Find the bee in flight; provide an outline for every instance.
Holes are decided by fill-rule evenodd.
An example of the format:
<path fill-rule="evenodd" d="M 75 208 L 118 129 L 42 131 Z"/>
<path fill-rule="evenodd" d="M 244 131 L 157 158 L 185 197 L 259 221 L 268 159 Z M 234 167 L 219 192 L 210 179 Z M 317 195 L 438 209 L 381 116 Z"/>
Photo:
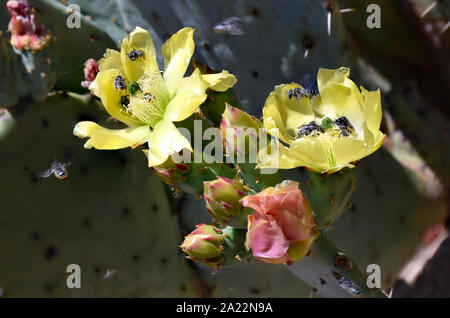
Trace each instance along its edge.
<path fill-rule="evenodd" d="M 242 29 L 241 28 L 242 22 L 240 18 L 236 17 L 230 17 L 220 22 L 214 26 L 213 31 L 216 33 L 220 34 L 239 35 L 243 35 L 244 33 Z"/>
<path fill-rule="evenodd" d="M 70 166 L 71 162 L 65 163 L 63 164 L 56 161 L 52 161 L 50 169 L 47 170 L 39 174 L 39 177 L 46 178 L 50 177 L 52 174 L 57 178 L 61 180 L 65 180 L 68 176 L 68 172 L 66 168 L 69 164 Z"/>

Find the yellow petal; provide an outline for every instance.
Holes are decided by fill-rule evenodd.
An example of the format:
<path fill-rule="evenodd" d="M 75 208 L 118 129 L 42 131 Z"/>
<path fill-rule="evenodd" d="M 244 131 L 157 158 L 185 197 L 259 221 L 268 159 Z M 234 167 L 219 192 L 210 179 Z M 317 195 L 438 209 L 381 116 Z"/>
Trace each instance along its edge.
<path fill-rule="evenodd" d="M 289 98 L 288 94 L 289 90 L 297 88 L 299 89 L 303 89 L 299 84 L 291 83 L 292 84 L 287 84 L 276 86 L 274 91 L 270 93 L 263 108 L 264 126 L 266 130 L 270 133 L 275 129 L 279 129 L 279 138 L 286 143 L 292 143 L 297 138 L 298 132 L 298 127 L 315 119 L 315 117 L 309 98 L 303 97 L 298 100 L 295 97 Z"/>
<path fill-rule="evenodd" d="M 306 167 L 313 170 L 324 170 L 328 169 L 330 160 L 329 156 L 330 156 L 328 147 L 327 143 L 322 142 L 319 138 L 308 136 L 301 138 L 297 139 L 290 147 L 290 151 L 296 153 L 296 155 L 300 161 L 304 162 Z"/>
<path fill-rule="evenodd" d="M 271 140 L 271 142 L 266 149 L 262 149 L 258 152 L 257 161 L 257 169 L 266 168 L 290 169 L 306 165 L 297 156 L 295 152 L 291 152 L 287 147 L 277 141 Z"/>
<path fill-rule="evenodd" d="M 142 125 L 140 121 L 134 118 L 131 118 L 131 114 L 127 113 L 126 109 L 121 105 L 121 93 L 115 89 L 114 85 L 114 81 L 116 77 L 120 74 L 120 71 L 116 69 L 107 69 L 109 70 L 102 71 L 98 73 L 95 81 L 89 87 L 94 94 L 100 98 L 107 112 L 113 117 L 129 126 L 133 126 Z"/>
<path fill-rule="evenodd" d="M 103 71 L 111 69 L 116 69 L 123 73 L 123 69 L 121 60 L 121 56 L 119 52 L 115 50 L 111 49 L 107 49 L 105 54 L 103 56 L 98 62 L 99 66 L 99 71 Z"/>
<path fill-rule="evenodd" d="M 154 128 L 153 133 L 148 143 L 149 149 L 146 153 L 148 157 L 148 167 L 156 166 L 162 164 L 167 160 L 170 155 L 177 153 L 184 149 L 188 149 L 192 152 L 193 151 L 190 143 L 178 130 L 172 122 L 163 120 L 157 123 Z"/>
<path fill-rule="evenodd" d="M 359 90 L 355 83 L 348 78 L 350 72 L 348 68 L 342 67 L 336 70 L 320 68 L 317 77 L 318 86 L 320 95 L 319 103 L 317 105 L 319 112 L 331 118 L 336 118 L 342 116 L 347 117 L 356 131 L 362 131 L 363 120 L 364 122 L 362 108 L 363 99 Z"/>
<path fill-rule="evenodd" d="M 374 91 L 368 91 L 362 87 L 361 88 L 363 99 L 363 103 L 362 105 L 364 118 L 367 125 L 369 129 L 372 133 L 376 133 L 380 128 L 382 117 L 382 112 L 381 101 L 380 90 Z"/>
<path fill-rule="evenodd" d="M 130 128 L 113 130 L 105 128 L 93 122 L 87 121 L 76 123 L 73 134 L 81 138 L 90 138 L 84 145 L 85 148 L 93 148 L 101 150 L 111 150 L 129 147 L 134 148 L 146 142 L 150 138 L 151 134 L 150 128 L 147 126 L 132 127 Z"/>
<path fill-rule="evenodd" d="M 235 85 L 237 81 L 236 77 L 225 70 L 224 69 L 221 73 L 211 74 L 206 74 L 202 75 L 204 80 L 208 83 L 208 87 L 213 90 L 216 91 L 223 92 L 232 87 Z"/>
<path fill-rule="evenodd" d="M 365 123 L 363 129 L 364 127 L 364 140 L 366 144 L 366 152 L 363 156 L 368 156 L 369 155 L 378 149 L 382 144 L 384 140 L 385 136 L 382 132 L 378 130 L 374 132 L 373 132 L 368 128 L 367 123 Z"/>
<path fill-rule="evenodd" d="M 336 166 L 344 165 L 349 163 L 360 159 L 366 155 L 367 149 L 366 145 L 364 141 L 353 138 L 346 137 L 342 137 L 334 140 L 332 146 L 332 150 L 335 158 Z"/>
<path fill-rule="evenodd" d="M 152 71 L 159 70 L 157 64 L 154 43 L 148 31 L 137 26 L 122 42 L 121 52 L 120 54 L 123 67 L 126 75 L 129 81 L 137 81 L 145 71 Z M 143 52 L 143 56 L 137 57 L 133 62 L 129 57 L 129 53 L 136 50 Z"/>
<path fill-rule="evenodd" d="M 190 28 L 183 28 L 175 34 L 162 45 L 162 55 L 164 59 L 165 68 L 164 75 L 169 92 L 173 94 L 186 71 L 194 51 L 195 46 L 193 36 L 194 29 Z"/>
<path fill-rule="evenodd" d="M 182 79 L 177 88 L 174 98 L 170 101 L 165 110 L 164 119 L 170 121 L 181 121 L 191 116 L 207 97 L 206 90 L 208 83 L 204 81 L 199 70 L 195 69 L 193 73 L 190 77 L 186 77 Z"/>

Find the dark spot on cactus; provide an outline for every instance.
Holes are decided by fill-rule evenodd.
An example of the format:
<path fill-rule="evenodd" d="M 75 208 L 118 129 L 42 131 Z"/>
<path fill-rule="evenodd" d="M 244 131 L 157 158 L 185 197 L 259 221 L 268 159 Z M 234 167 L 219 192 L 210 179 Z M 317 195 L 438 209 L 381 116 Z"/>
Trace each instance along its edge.
<path fill-rule="evenodd" d="M 50 293 L 51 292 L 54 290 L 54 286 L 53 285 L 48 283 L 49 284 L 45 284 L 44 287 L 44 289 L 45 291 Z"/>
<path fill-rule="evenodd" d="M 30 238 L 34 241 L 39 241 L 41 237 L 40 236 L 37 232 L 33 231 L 32 231 L 30 235 Z"/>
<path fill-rule="evenodd" d="M 152 19 L 156 22 L 160 22 L 160 17 L 156 12 L 152 11 L 151 14 Z"/>
<path fill-rule="evenodd" d="M 257 295 L 261 292 L 260 291 L 257 287 L 254 287 L 250 289 L 250 293 L 256 295 Z"/>
<path fill-rule="evenodd" d="M 125 166 L 128 162 L 128 158 L 127 160 L 126 156 L 121 153 L 119 153 L 119 163 L 121 166 Z"/>
<path fill-rule="evenodd" d="M 91 223 L 89 219 L 83 219 L 81 223 L 81 225 L 85 228 L 89 228 L 91 227 Z"/>
<path fill-rule="evenodd" d="M 166 258 L 162 258 L 161 261 L 161 263 L 164 265 L 168 263 L 166 262 L 168 262 Z"/>
<path fill-rule="evenodd" d="M 320 278 L 320 283 L 321 285 L 325 285 L 326 283 L 326 281 L 322 278 Z"/>
<path fill-rule="evenodd" d="M 302 40 L 302 44 L 305 49 L 311 50 L 315 45 L 315 41 L 313 37 L 309 35 L 305 35 Z"/>
<path fill-rule="evenodd" d="M 48 261 L 52 261 L 57 257 L 58 253 L 58 252 L 57 248 L 52 245 L 51 245 L 47 247 L 45 251 L 44 256 Z"/>
<path fill-rule="evenodd" d="M 130 211 L 128 207 L 123 207 L 122 210 L 122 214 L 123 212 L 124 216 L 128 216 L 130 213 Z"/>
<path fill-rule="evenodd" d="M 251 70 L 251 75 L 256 79 L 257 79 L 259 75 L 258 71 L 254 70 Z"/>
<path fill-rule="evenodd" d="M 152 207 L 153 212 L 157 212 L 158 210 L 158 206 L 155 204 L 153 204 Z"/>
<path fill-rule="evenodd" d="M 260 12 L 258 8 L 254 7 L 250 7 L 249 10 L 249 14 L 255 17 L 258 17 L 260 14 Z"/>
<path fill-rule="evenodd" d="M 331 12 L 329 13 L 333 13 L 337 11 L 337 6 L 335 4 L 330 1 L 325 1 L 323 5 L 326 11 Z"/>
<path fill-rule="evenodd" d="M 349 270 L 350 269 L 353 267 L 352 263 L 348 258 L 346 255 L 341 254 L 337 256 L 336 259 L 335 263 L 338 268 L 347 269 Z"/>
<path fill-rule="evenodd" d="M 83 121 L 96 121 L 96 118 L 90 115 L 84 113 L 80 113 L 76 121 L 78 122 Z"/>
<path fill-rule="evenodd" d="M 87 165 L 83 164 L 81 164 L 79 168 L 80 174 L 83 175 L 87 175 L 87 174 L 89 170 Z"/>
<path fill-rule="evenodd" d="M 41 121 L 41 123 L 44 128 L 48 128 L 49 127 L 49 123 L 48 119 L 44 118 L 42 118 Z"/>
<path fill-rule="evenodd" d="M 132 257 L 133 261 L 137 262 L 138 260 L 139 262 L 139 255 L 138 254 L 134 254 Z"/>
<path fill-rule="evenodd" d="M 356 211 L 356 207 L 355 204 L 352 203 L 351 207 L 350 208 L 352 212 L 355 212 Z"/>
<path fill-rule="evenodd" d="M 207 42 L 206 41 L 203 45 L 204 48 L 208 51 L 210 51 L 211 47 L 209 43 Z"/>
<path fill-rule="evenodd" d="M 29 167 L 26 165 L 25 164 L 23 168 L 24 170 L 25 171 L 29 171 Z"/>
<path fill-rule="evenodd" d="M 183 293 L 186 289 L 186 285 L 182 284 L 180 287 L 180 289 Z"/>
<path fill-rule="evenodd" d="M 97 38 L 93 35 L 90 35 L 90 41 L 93 43 L 97 42 Z"/>
<path fill-rule="evenodd" d="M 37 175 L 34 173 L 32 171 L 29 175 L 30 179 L 31 182 L 35 184 L 36 182 L 37 184 L 39 180 L 38 179 Z"/>
<path fill-rule="evenodd" d="M 400 224 L 404 224 L 406 220 L 405 216 L 404 215 L 400 215 L 399 218 L 399 220 Z"/>

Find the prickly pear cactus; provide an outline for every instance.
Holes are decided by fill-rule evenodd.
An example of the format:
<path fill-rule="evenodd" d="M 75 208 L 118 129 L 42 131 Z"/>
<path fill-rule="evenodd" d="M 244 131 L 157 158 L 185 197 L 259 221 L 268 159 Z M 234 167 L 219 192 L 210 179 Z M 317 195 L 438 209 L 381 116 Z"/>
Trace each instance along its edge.
<path fill-rule="evenodd" d="M 0 84 L 0 106 L 18 106 L 7 110 L 0 107 L 0 202 L 0 253 L 8 255 L 0 265 L 0 290 L 7 296 L 68 296 L 267 297 L 305 297 L 319 295 L 329 297 L 383 297 L 430 227 L 443 222 L 448 216 L 444 187 L 448 185 L 448 137 L 449 130 L 442 101 L 450 98 L 445 86 L 449 81 L 445 50 L 450 42 L 442 24 L 448 19 L 448 2 L 441 2 L 425 16 L 421 13 L 431 2 L 355 1 L 351 0 L 331 1 L 229 1 L 226 5 L 183 0 L 163 1 L 151 6 L 144 0 L 93 1 L 73 0 L 81 9 L 81 28 L 69 28 L 66 23 L 73 11 L 65 1 L 29 0 L 39 21 L 51 34 L 50 44 L 37 52 L 12 48 L 6 30 L 9 17 L 5 10 L 0 10 L 0 76 L 4 80 Z M 101 115 L 101 105 L 95 98 L 71 94 L 46 96 L 52 89 L 87 93 L 79 84 L 83 79 L 83 63 L 90 58 L 99 59 L 107 48 L 115 48 L 138 25 L 151 34 L 157 53 L 164 41 L 183 27 L 195 27 L 195 59 L 191 67 L 204 75 L 214 73 L 213 69 L 226 69 L 240 80 L 238 84 L 222 93 L 207 88 L 207 98 L 191 117 L 175 124 L 194 133 L 194 119 L 202 119 L 204 129 L 221 126 L 224 120 L 239 135 L 244 125 L 234 123 L 226 117 L 227 104 L 259 117 L 267 95 L 280 83 L 298 82 L 306 87 L 306 95 L 316 95 L 318 91 L 312 82 L 319 68 L 352 67 L 352 80 L 371 90 L 381 89 L 383 110 L 397 127 L 388 129 L 384 148 L 338 172 L 321 173 L 300 168 L 279 171 L 271 175 L 263 175 L 254 163 L 211 163 L 208 158 L 185 166 L 168 161 L 150 170 L 140 150 L 86 151 L 71 133 L 76 122 L 88 120 L 118 128 L 124 127 Z M 285 184 L 285 180 L 297 180 L 302 194 L 300 205 L 313 224 L 304 223 L 311 244 L 300 260 L 291 258 L 298 250 L 288 249 L 286 266 L 265 265 L 251 247 L 249 236 L 256 212 L 243 206 L 242 199 L 263 194 L 265 190 Z M 218 229 L 213 249 L 208 241 L 204 247 L 181 245 L 190 260 L 184 260 L 178 247 L 196 226 L 206 222 Z M 68 179 L 40 178 L 39 173 L 49 168 L 54 159 L 70 163 Z M 240 36 L 214 32 L 214 24 L 231 16 L 240 17 Z M 82 289 L 67 289 L 65 267 L 73 263 L 81 265 Z M 366 267 L 375 263 L 381 267 L 382 288 L 370 289 L 366 283 Z M 381 28 L 366 28 L 367 6 L 373 3 L 381 8 Z M 227 178 L 232 187 L 216 194 L 211 184 L 220 177 Z M 213 265 L 214 269 L 195 263 L 195 256 L 201 255 L 202 264 Z M 263 126 L 259 118 L 253 117 L 255 127 Z M 156 58 L 162 70 L 163 58 L 159 53 Z M 222 133 L 223 149 L 227 149 L 227 139 Z M 27 96 L 44 103 L 23 101 Z M 151 171 L 169 186 L 164 188 Z"/>
<path fill-rule="evenodd" d="M 179 237 L 176 220 L 170 212 L 163 186 L 145 166 L 143 156 L 139 153 L 124 150 L 115 152 L 85 151 L 79 144 L 79 140 L 72 135 L 73 126 L 76 121 L 87 118 L 105 120 L 96 103 L 85 101 L 83 97 L 71 97 L 57 95 L 47 98 L 46 103 L 22 103 L 14 108 L 16 124 L 12 131 L 0 142 L 0 192 L 2 198 L 0 204 L 0 251 L 3 256 L 0 268 L 0 286 L 5 297 L 74 297 L 78 296 L 113 297 L 184 297 L 197 296 L 196 279 L 192 271 L 178 251 Z M 67 167 L 69 175 L 64 181 L 54 177 L 40 178 L 38 174 L 48 169 L 54 159 L 62 163 L 73 162 Z M 79 264 L 81 269 L 81 289 L 69 289 L 66 284 L 66 269 L 69 264 Z"/>

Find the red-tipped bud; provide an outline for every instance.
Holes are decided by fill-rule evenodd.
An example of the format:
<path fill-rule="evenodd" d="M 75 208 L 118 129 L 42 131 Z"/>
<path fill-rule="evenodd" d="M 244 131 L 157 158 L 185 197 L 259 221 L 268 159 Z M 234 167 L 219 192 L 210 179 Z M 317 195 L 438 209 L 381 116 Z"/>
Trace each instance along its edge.
<path fill-rule="evenodd" d="M 167 184 L 172 185 L 186 181 L 186 177 L 187 176 L 183 175 L 190 171 L 190 165 L 183 163 L 178 164 L 173 162 L 170 156 L 168 160 L 161 165 L 152 167 L 153 170 L 159 178 L 161 180 Z"/>
<path fill-rule="evenodd" d="M 9 0 L 6 5 L 8 10 L 11 15 L 11 19 L 9 23 L 9 30 L 12 34 L 11 41 L 11 45 L 12 45 L 20 50 L 40 50 L 47 46 L 50 42 L 51 37 L 50 32 L 45 29 L 42 25 L 37 22 L 33 11 L 26 0 Z"/>
<path fill-rule="evenodd" d="M 220 126 L 227 156 L 233 157 L 237 156 L 243 158 L 252 155 L 256 156 L 259 129 L 263 127 L 262 123 L 255 117 L 239 109 L 226 104 L 225 110 L 222 116 L 222 120 Z"/>
<path fill-rule="evenodd" d="M 241 182 L 237 180 L 220 177 L 217 180 L 204 182 L 204 196 L 206 203 L 207 209 L 216 220 L 228 219 L 229 217 L 241 214 L 242 210 L 242 204 L 238 201 L 247 195 Z"/>

